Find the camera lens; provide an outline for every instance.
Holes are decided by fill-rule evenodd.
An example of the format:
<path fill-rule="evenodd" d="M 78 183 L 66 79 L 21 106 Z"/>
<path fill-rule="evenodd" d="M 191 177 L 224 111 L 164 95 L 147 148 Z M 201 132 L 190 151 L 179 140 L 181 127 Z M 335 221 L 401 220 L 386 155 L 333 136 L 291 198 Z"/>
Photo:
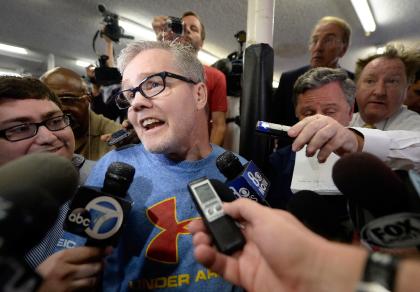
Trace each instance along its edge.
<path fill-rule="evenodd" d="M 181 18 L 175 17 L 170 16 L 167 21 L 167 31 L 172 31 L 174 34 L 181 35 L 183 34 L 183 22 Z"/>

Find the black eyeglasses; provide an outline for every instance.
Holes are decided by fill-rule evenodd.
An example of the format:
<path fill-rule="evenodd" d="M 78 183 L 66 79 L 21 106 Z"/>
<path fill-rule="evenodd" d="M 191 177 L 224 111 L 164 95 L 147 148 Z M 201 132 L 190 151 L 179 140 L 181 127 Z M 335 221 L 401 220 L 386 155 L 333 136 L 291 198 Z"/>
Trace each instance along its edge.
<path fill-rule="evenodd" d="M 198 82 L 180 75 L 164 71 L 163 72 L 157 73 L 147 77 L 143 80 L 140 83 L 137 87 L 121 91 L 117 93 L 115 98 L 117 105 L 120 109 L 125 109 L 130 107 L 136 93 L 139 92 L 146 98 L 151 98 L 159 94 L 165 90 L 166 86 L 166 77 L 174 78 L 188 83 L 197 84 Z"/>
<path fill-rule="evenodd" d="M 70 119 L 69 115 L 63 115 L 61 116 L 48 118 L 41 122 L 37 123 L 25 123 L 15 126 L 6 129 L 0 130 L 0 137 L 12 142 L 14 142 L 30 138 L 36 135 L 40 126 L 45 126 L 48 130 L 53 131 L 58 131 L 64 129 L 70 125 Z"/>

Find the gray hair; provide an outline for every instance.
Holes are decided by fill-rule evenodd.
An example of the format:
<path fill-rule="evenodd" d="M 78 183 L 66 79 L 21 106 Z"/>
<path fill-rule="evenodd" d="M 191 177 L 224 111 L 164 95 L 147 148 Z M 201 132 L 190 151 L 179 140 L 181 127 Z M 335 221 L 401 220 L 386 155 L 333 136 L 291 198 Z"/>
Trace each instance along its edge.
<path fill-rule="evenodd" d="M 165 50 L 173 54 L 174 58 L 174 65 L 179 69 L 181 74 L 197 82 L 205 82 L 203 67 L 199 60 L 197 59 L 194 48 L 190 45 L 183 44 L 178 42 L 168 42 L 146 41 L 141 41 L 139 42 L 133 42 L 127 45 L 127 47 L 122 50 L 117 60 L 118 68 L 122 75 L 128 64 L 141 52 L 152 49 L 160 49 Z"/>
<path fill-rule="evenodd" d="M 295 108 L 297 104 L 297 99 L 299 95 L 304 93 L 309 90 L 319 88 L 332 82 L 338 82 L 343 91 L 345 97 L 350 107 L 353 107 L 355 99 L 355 84 L 348 76 L 347 72 L 341 68 L 335 69 L 323 67 L 318 67 L 310 70 L 305 73 L 298 78 L 294 85 L 293 92 L 293 101 Z"/>

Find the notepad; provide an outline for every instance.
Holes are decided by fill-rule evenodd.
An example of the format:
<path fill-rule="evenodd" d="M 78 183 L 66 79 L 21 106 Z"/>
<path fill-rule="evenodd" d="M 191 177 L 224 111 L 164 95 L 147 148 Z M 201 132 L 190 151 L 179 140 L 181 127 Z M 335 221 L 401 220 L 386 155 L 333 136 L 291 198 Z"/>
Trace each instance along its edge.
<path fill-rule="evenodd" d="M 336 187 L 332 179 L 332 168 L 335 163 L 340 157 L 333 153 L 328 158 L 325 163 L 319 163 L 316 156 L 310 157 L 306 157 L 306 146 L 296 153 L 296 158 L 291 187 L 292 192 L 295 193 L 302 190 L 310 190 L 322 195 L 341 195 L 340 191 Z"/>

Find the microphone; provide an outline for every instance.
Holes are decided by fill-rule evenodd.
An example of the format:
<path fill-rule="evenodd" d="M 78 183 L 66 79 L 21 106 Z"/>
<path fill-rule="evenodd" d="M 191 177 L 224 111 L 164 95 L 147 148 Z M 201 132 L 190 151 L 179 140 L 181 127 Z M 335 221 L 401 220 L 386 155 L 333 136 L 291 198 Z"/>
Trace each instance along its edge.
<path fill-rule="evenodd" d="M 412 192 L 410 192 L 398 175 L 390 169 L 387 165 L 374 155 L 367 153 L 353 153 L 344 156 L 337 161 L 333 168 L 332 174 L 333 180 L 338 189 L 348 198 L 350 202 L 368 210 L 374 217 L 379 217 L 396 213 L 405 212 L 416 212 L 420 211 L 419 196 Z"/>
<path fill-rule="evenodd" d="M 372 220 L 365 225 L 361 230 L 361 241 L 371 247 L 400 248 L 420 247 L 420 214 L 405 212 L 385 216 Z"/>
<path fill-rule="evenodd" d="M 318 193 L 308 190 L 304 190 L 294 193 L 287 204 L 287 210 L 296 217 L 314 232 L 323 236 L 331 240 L 337 240 L 347 242 L 351 241 L 352 234 L 352 230 L 348 216 L 347 207 L 347 200 L 345 196 L 331 195 L 319 195 Z"/>
<path fill-rule="evenodd" d="M 361 242 L 372 248 L 382 247 L 389 248 L 402 248 L 420 246 L 420 218 L 418 214 L 420 210 L 420 199 L 415 184 L 415 174 L 413 170 L 406 172 L 401 170 L 393 171 L 376 156 L 366 153 L 353 153 L 345 156 L 336 162 L 333 168 L 333 180 L 338 188 L 349 200 L 349 212 L 354 224 L 360 231 Z"/>
<path fill-rule="evenodd" d="M 55 251 L 81 246 L 97 246 L 102 247 L 116 244 L 129 211 L 131 210 L 132 202 L 124 198 L 133 180 L 135 172 L 135 168 L 128 164 L 121 162 L 114 162 L 108 168 L 106 172 L 103 187 L 101 188 L 81 186 L 74 197 L 72 201 L 63 226 L 64 232 L 63 236 L 58 241 Z"/>
<path fill-rule="evenodd" d="M 70 160 L 55 154 L 47 153 L 38 153 L 24 156 L 18 159 L 12 161 L 0 167 L 0 186 L 4 195 L 8 195 L 6 191 L 9 187 L 13 187 L 23 184 L 44 190 L 61 204 L 65 202 L 73 196 L 78 185 L 78 173 Z"/>
<path fill-rule="evenodd" d="M 78 183 L 78 174 L 70 160 L 50 153 L 40 153 L 27 155 L 6 164 L 0 167 L 0 272 L 0 291 L 35 291 L 42 280 L 22 259 L 24 254 L 41 240 L 49 229 L 55 222 L 60 205 L 74 194 Z"/>
<path fill-rule="evenodd" d="M 0 252 L 4 252 L 10 254 L 23 254 L 40 241 L 55 221 L 60 205 L 71 197 L 75 192 L 78 182 L 78 174 L 71 161 L 63 157 L 48 153 L 40 153 L 27 155 L 6 164 L 0 167 Z"/>
<path fill-rule="evenodd" d="M 235 196 L 232 190 L 225 185 L 225 184 L 218 180 L 214 179 L 209 179 L 215 190 L 220 198 L 223 202 L 232 202 L 239 198 Z"/>
<path fill-rule="evenodd" d="M 229 151 L 224 151 L 216 160 L 216 165 L 219 170 L 227 179 L 225 183 L 233 192 L 234 196 L 247 198 L 255 201 L 263 205 L 270 206 L 265 199 L 269 186 L 269 181 L 254 163 L 250 161 L 243 166 L 236 155 Z"/>

